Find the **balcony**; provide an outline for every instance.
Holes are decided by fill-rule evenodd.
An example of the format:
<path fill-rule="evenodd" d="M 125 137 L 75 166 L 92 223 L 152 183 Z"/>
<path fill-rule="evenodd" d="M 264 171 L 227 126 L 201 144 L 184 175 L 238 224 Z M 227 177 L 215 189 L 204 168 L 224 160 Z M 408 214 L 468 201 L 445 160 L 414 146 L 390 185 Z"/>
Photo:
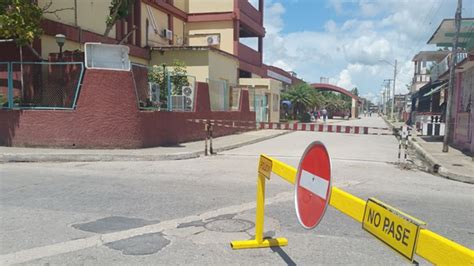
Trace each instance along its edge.
<path fill-rule="evenodd" d="M 430 82 L 430 77 L 432 77 L 428 74 L 417 74 L 413 77 L 412 82 L 413 83 L 426 83 Z"/>
<path fill-rule="evenodd" d="M 239 0 L 238 6 L 241 12 L 260 25 L 264 24 L 263 23 L 262 19 L 262 15 L 260 11 L 258 11 L 255 7 L 250 4 L 248 0 Z"/>
<path fill-rule="evenodd" d="M 262 13 L 254 7 L 246 0 L 238 0 L 237 3 L 238 4 L 237 9 L 240 11 L 238 16 L 240 23 L 241 34 L 239 35 L 242 37 L 263 37 L 265 34 L 265 30 L 263 26 L 263 22 Z"/>
<path fill-rule="evenodd" d="M 431 70 L 431 81 L 435 81 L 448 72 L 451 61 L 451 54 L 447 55 L 442 61 L 437 64 L 435 64 Z M 456 64 L 457 64 L 467 58 L 467 53 L 458 53 L 456 57 Z"/>
<path fill-rule="evenodd" d="M 261 54 L 257 51 L 256 51 L 249 47 L 241 43 L 239 43 L 238 50 L 238 55 L 239 59 L 245 62 L 256 66 L 260 66 L 262 62 L 261 61 Z"/>

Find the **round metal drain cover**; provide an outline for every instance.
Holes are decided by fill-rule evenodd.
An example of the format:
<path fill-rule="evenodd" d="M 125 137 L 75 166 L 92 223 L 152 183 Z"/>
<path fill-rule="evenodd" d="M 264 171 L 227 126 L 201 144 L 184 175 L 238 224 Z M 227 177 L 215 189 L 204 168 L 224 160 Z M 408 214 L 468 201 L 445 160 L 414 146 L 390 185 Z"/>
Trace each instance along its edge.
<path fill-rule="evenodd" d="M 204 225 L 205 228 L 211 231 L 222 232 L 242 232 L 252 228 L 254 225 L 254 223 L 246 220 L 238 219 L 223 219 L 221 220 L 214 220 L 209 222 Z"/>

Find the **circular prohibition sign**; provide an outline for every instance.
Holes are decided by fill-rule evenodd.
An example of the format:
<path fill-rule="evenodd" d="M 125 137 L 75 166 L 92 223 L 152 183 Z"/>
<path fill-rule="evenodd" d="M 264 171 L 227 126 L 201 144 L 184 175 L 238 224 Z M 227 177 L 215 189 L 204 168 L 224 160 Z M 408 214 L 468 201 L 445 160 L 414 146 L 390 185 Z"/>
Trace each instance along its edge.
<path fill-rule="evenodd" d="M 301 225 L 306 229 L 312 229 L 318 225 L 324 215 L 326 209 L 329 202 L 331 190 L 331 164 L 329 155 L 325 146 L 321 141 L 315 141 L 307 147 L 301 159 L 299 164 L 295 182 L 295 207 L 298 220 Z"/>

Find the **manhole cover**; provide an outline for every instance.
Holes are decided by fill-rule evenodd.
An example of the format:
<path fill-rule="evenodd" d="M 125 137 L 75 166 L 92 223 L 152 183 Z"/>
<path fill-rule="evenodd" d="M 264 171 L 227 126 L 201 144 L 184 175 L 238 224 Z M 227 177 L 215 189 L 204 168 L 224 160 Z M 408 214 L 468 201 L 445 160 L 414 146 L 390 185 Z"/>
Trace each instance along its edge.
<path fill-rule="evenodd" d="M 205 228 L 211 231 L 224 232 L 242 232 L 247 230 L 253 227 L 254 223 L 246 220 L 238 219 L 223 219 L 221 220 L 214 220 L 209 222 L 204 225 Z"/>

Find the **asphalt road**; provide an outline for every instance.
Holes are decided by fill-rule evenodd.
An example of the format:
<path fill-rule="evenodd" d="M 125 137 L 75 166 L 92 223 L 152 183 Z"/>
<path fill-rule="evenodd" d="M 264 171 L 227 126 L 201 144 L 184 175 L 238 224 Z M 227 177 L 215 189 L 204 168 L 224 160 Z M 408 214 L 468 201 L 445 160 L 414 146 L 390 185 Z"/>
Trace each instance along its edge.
<path fill-rule="evenodd" d="M 409 264 L 401 256 L 361 229 L 361 225 L 333 208 L 329 208 L 321 224 L 312 231 L 305 230 L 298 224 L 294 209 L 293 187 L 275 175 L 267 184 L 265 230 L 267 236 L 286 237 L 290 241 L 287 247 L 270 249 L 232 250 L 229 243 L 234 240 L 250 239 L 254 232 L 256 180 L 256 171 L 259 153 L 265 153 L 296 167 L 306 146 L 316 139 L 325 142 L 331 156 L 333 171 L 333 184 L 360 198 L 375 197 L 428 223 L 428 228 L 470 248 L 474 248 L 474 186 L 450 180 L 415 170 L 406 170 L 397 165 L 398 141 L 392 136 L 377 136 L 308 132 L 297 132 L 209 157 L 176 161 L 139 162 L 75 163 L 24 163 L 0 164 L 0 264 L 18 263 L 35 264 L 220 264 L 293 264 L 306 265 L 329 264 Z M 381 118 L 371 117 L 353 121 L 342 121 L 337 124 L 373 126 L 385 126 Z M 415 259 L 422 264 L 426 263 L 420 258 Z"/>

